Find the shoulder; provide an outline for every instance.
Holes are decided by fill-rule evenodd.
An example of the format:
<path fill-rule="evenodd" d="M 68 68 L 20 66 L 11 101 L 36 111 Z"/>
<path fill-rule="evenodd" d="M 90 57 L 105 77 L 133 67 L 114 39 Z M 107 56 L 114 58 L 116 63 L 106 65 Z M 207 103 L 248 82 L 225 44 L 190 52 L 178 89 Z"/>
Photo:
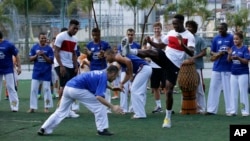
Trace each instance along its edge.
<path fill-rule="evenodd" d="M 167 34 L 166 36 L 172 36 L 177 34 L 178 33 L 174 30 L 170 30 Z"/>
<path fill-rule="evenodd" d="M 15 46 L 14 43 L 11 42 L 7 40 L 3 40 L 2 43 L 8 46 L 14 47 Z"/>
<path fill-rule="evenodd" d="M 213 40 L 217 40 L 222 37 L 220 35 L 216 35 L 213 39 Z"/>
<path fill-rule="evenodd" d="M 88 47 L 92 45 L 93 43 L 93 41 L 89 41 L 91 42 L 88 42 L 86 46 Z"/>
<path fill-rule="evenodd" d="M 50 51 L 53 51 L 52 47 L 48 45 L 46 45 L 46 49 Z"/>
<path fill-rule="evenodd" d="M 194 36 L 190 31 L 186 30 L 183 32 L 183 36 L 189 38 L 194 38 Z"/>
<path fill-rule="evenodd" d="M 100 41 L 102 45 L 107 46 L 109 46 L 109 43 L 106 41 L 100 40 L 102 41 Z"/>
<path fill-rule="evenodd" d="M 242 50 L 247 50 L 248 52 L 248 47 L 245 45 L 244 44 L 242 48 L 244 49 Z"/>
<path fill-rule="evenodd" d="M 135 42 L 132 43 L 136 46 L 140 46 L 139 43 Z"/>
<path fill-rule="evenodd" d="M 204 42 L 206 40 L 198 35 L 196 35 L 194 36 L 196 41 Z"/>
<path fill-rule="evenodd" d="M 40 46 L 39 45 L 38 43 L 35 44 L 31 47 L 34 49 Z"/>
<path fill-rule="evenodd" d="M 62 32 L 58 34 L 57 33 L 56 39 L 61 38 L 67 35 L 65 33 L 67 32 Z"/>
<path fill-rule="evenodd" d="M 232 41 L 233 39 L 233 35 L 232 34 L 228 34 L 228 39 L 229 37 Z"/>

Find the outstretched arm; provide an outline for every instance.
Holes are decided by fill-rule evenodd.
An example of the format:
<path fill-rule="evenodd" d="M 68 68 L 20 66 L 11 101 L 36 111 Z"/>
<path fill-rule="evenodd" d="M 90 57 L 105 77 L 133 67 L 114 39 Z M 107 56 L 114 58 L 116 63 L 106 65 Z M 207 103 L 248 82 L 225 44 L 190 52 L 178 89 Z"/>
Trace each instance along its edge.
<path fill-rule="evenodd" d="M 101 102 L 101 103 L 109 108 L 116 113 L 123 114 L 122 109 L 121 110 L 120 106 L 116 105 L 114 105 L 110 103 L 106 100 L 104 100 L 106 99 L 100 96 L 96 96 L 97 100 Z"/>
<path fill-rule="evenodd" d="M 149 36 L 146 38 L 148 43 L 152 46 L 156 48 L 163 49 L 166 47 L 166 44 L 162 42 L 158 43 L 153 42 Z"/>
<path fill-rule="evenodd" d="M 121 84 L 123 85 L 124 84 L 133 77 L 133 68 L 131 60 L 126 57 L 123 57 L 119 54 L 118 53 L 115 57 L 115 60 L 119 63 L 125 64 L 127 68 L 125 77 L 122 81 Z"/>

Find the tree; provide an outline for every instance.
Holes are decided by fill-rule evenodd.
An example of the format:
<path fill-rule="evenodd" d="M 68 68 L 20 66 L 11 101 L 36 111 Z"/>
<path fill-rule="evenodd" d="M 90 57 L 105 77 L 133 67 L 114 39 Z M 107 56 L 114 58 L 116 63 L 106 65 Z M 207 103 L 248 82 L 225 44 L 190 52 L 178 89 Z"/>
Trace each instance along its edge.
<path fill-rule="evenodd" d="M 248 9 L 240 9 L 239 11 L 235 13 L 227 12 L 226 15 L 226 20 L 229 27 L 234 27 L 236 32 L 242 30 L 242 31 L 246 30 L 247 26 L 250 24 L 250 20 L 248 18 L 250 13 Z M 246 34 L 245 32 L 244 34 Z"/>
<path fill-rule="evenodd" d="M 71 15 L 71 13 L 75 10 L 81 10 L 87 12 L 88 12 L 88 20 L 89 18 L 88 24 L 88 28 L 90 31 L 91 27 L 91 21 L 92 17 L 91 13 L 92 9 L 94 11 L 92 4 L 92 2 L 95 2 L 92 0 L 72 0 L 72 1 L 67 8 L 67 14 L 70 15 Z M 89 32 L 89 40 L 91 37 L 91 32 Z M 108 0 L 108 3 L 111 4 L 111 0 Z M 100 1 L 98 0 L 99 1 L 94 1 L 96 2 Z"/>
<path fill-rule="evenodd" d="M 210 17 L 212 13 L 206 9 L 207 4 L 208 4 L 207 0 L 181 0 L 179 4 L 170 4 L 166 10 L 164 15 L 165 21 L 168 21 L 168 17 L 173 13 L 177 13 L 181 14 L 186 15 L 188 20 L 189 20 L 191 16 L 196 15 L 200 16 L 202 19 L 202 24 L 201 26 L 203 26 L 205 20 L 206 21 L 208 17 Z"/>
<path fill-rule="evenodd" d="M 38 12 L 37 8 L 38 10 L 40 7 L 48 9 L 48 11 L 52 10 L 54 7 L 51 1 L 49 0 L 4 0 L 3 2 L 3 6 L 7 6 L 11 5 L 15 6 L 20 14 L 24 14 L 25 16 L 25 22 L 26 20 L 25 29 L 25 53 L 27 57 L 26 56 L 25 61 L 28 61 L 29 47 L 29 16 L 28 14 L 29 12 L 36 13 Z"/>
<path fill-rule="evenodd" d="M 136 19 L 137 11 L 139 10 L 143 10 L 150 7 L 153 3 L 153 1 L 151 0 L 120 0 L 118 1 L 120 5 L 127 7 L 128 9 L 133 11 L 134 19 L 134 29 L 136 29 Z"/>
<path fill-rule="evenodd" d="M 5 14 L 7 13 L 4 13 L 4 6 L 1 2 L 0 7 L 0 31 L 2 31 L 4 35 L 7 35 L 8 34 L 7 29 L 7 27 L 5 26 L 10 25 L 12 27 L 13 27 L 13 23 L 11 19 L 6 15 Z"/>

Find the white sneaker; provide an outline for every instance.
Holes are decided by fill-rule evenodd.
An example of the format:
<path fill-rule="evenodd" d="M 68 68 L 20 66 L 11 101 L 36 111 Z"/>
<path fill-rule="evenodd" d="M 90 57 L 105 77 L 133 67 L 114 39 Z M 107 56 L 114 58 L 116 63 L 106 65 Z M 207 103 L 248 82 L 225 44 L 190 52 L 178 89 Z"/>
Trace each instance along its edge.
<path fill-rule="evenodd" d="M 242 114 L 243 117 L 245 117 L 249 116 L 249 114 Z"/>
<path fill-rule="evenodd" d="M 129 52 L 129 46 L 128 41 L 128 37 L 124 37 L 121 41 L 121 43 L 122 53 L 120 53 L 124 56 L 126 56 Z"/>
<path fill-rule="evenodd" d="M 77 118 L 81 115 L 75 113 L 74 111 L 70 110 L 68 117 L 71 118 Z"/>
<path fill-rule="evenodd" d="M 168 118 L 164 118 L 164 119 L 163 123 L 162 128 L 171 128 L 171 120 Z"/>

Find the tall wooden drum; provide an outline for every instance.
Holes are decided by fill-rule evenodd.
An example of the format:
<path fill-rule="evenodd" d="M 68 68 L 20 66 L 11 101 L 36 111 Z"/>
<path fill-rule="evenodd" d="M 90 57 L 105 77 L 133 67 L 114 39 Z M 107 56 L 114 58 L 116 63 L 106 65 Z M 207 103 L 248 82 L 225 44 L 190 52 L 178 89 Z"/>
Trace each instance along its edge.
<path fill-rule="evenodd" d="M 180 69 L 178 76 L 178 83 L 180 88 L 182 92 L 182 105 L 181 114 L 196 114 L 197 112 L 196 93 L 197 88 L 199 83 L 199 74 L 196 72 L 195 63 L 189 60 L 185 60 L 181 66 Z"/>

